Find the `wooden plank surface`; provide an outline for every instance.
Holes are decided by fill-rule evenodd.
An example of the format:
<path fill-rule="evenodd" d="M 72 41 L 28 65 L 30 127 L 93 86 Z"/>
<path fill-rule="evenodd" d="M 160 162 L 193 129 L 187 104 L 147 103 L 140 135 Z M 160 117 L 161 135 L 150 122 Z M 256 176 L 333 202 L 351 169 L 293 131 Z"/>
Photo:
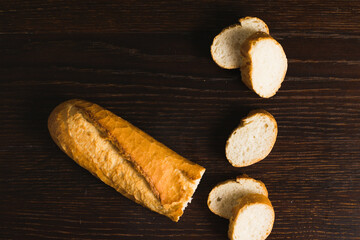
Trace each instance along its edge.
<path fill-rule="evenodd" d="M 197 1 L 58 1 L 1 1 L 0 9 L 0 239 L 227 239 L 228 221 L 211 214 L 206 205 L 207 194 L 216 183 L 245 173 L 266 183 L 276 214 L 274 230 L 268 239 L 360 239 L 360 1 L 355 1 L 204 1 Z M 95 102 L 128 120 L 180 154 L 208 168 L 190 204 L 179 222 L 175 223 L 132 202 L 101 182 L 62 153 L 50 138 L 46 125 L 49 113 L 58 104 L 70 98 L 80 98 Z M 242 84 L 239 70 L 222 70 L 212 61 L 209 50 L 212 39 L 221 29 L 248 15 L 260 17 L 268 23 L 271 33 L 283 46 L 289 61 L 287 76 L 280 91 L 272 99 L 261 99 Z M 274 149 L 265 160 L 246 168 L 234 168 L 225 160 L 224 148 L 227 137 L 249 110 L 263 108 L 273 114 L 278 121 L 279 133 Z"/>

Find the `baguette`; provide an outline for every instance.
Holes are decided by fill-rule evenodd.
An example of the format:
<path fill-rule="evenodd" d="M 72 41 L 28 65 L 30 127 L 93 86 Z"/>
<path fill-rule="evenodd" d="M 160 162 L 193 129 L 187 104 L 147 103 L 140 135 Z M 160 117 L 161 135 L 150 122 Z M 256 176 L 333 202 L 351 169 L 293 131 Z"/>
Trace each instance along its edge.
<path fill-rule="evenodd" d="M 48 125 L 51 136 L 60 149 L 81 166 L 126 197 L 156 212 L 164 215 L 177 222 L 190 201 L 205 170 L 206 169 L 182 157 L 128 122 L 105 109 L 95 104 L 82 100 L 69 100 L 56 107 L 49 116 Z"/>
<path fill-rule="evenodd" d="M 256 193 L 268 196 L 268 192 L 265 184 L 260 181 L 254 179 L 244 174 L 244 175 L 238 177 L 234 180 L 229 180 L 220 183 L 213 188 L 209 194 L 207 203 L 210 210 L 215 214 L 226 219 L 230 219 L 232 215 L 232 211 L 234 207 L 238 203 L 238 199 L 248 194 Z"/>

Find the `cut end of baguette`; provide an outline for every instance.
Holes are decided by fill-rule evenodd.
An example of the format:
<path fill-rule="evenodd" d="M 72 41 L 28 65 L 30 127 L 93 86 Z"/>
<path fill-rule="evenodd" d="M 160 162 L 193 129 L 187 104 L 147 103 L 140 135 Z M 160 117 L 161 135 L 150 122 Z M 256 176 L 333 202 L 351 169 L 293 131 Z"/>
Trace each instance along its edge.
<path fill-rule="evenodd" d="M 234 208 L 233 214 L 230 220 L 228 235 L 231 240 L 262 240 L 266 239 L 272 230 L 275 218 L 275 214 L 274 210 L 270 201 L 266 196 L 259 194 L 250 194 L 245 196 L 239 200 L 239 204 Z"/>
<path fill-rule="evenodd" d="M 228 27 L 223 30 L 215 37 L 211 46 L 211 54 L 214 61 L 221 67 L 227 69 L 231 69 L 240 68 L 242 62 L 242 58 L 240 50 L 242 45 L 249 36 L 256 32 L 262 32 L 269 33 L 269 30 L 267 26 L 261 19 L 254 17 L 247 17 L 239 19 L 239 23 Z"/>
<path fill-rule="evenodd" d="M 248 194 L 252 194 L 256 193 L 268 196 L 268 192 L 264 184 L 260 181 L 258 181 L 245 175 L 239 177 L 235 180 L 230 180 L 220 183 L 211 190 L 208 197 L 207 203 L 210 210 L 215 214 L 221 217 L 228 219 L 232 216 L 232 211 L 234 207 L 238 204 L 238 199 Z"/>
<path fill-rule="evenodd" d="M 225 146 L 226 157 L 231 164 L 235 167 L 243 167 L 251 165 L 265 158 L 271 151 L 275 143 L 277 135 L 277 124 L 275 118 L 267 111 L 260 109 L 249 112 L 248 116 L 243 119 L 240 124 L 232 133 L 227 141 L 226 148 Z"/>
<path fill-rule="evenodd" d="M 241 66 L 242 80 L 248 87 L 256 92 L 260 97 L 267 98 L 274 96 L 280 87 L 285 77 L 287 69 L 287 59 L 284 51 L 281 45 L 269 35 L 263 32 L 259 32 L 250 36 L 244 43 L 241 49 L 241 53 L 243 61 Z"/>
<path fill-rule="evenodd" d="M 181 212 L 180 210 L 179 213 L 172 214 L 172 216 L 170 217 L 174 222 L 178 222 L 180 218 L 183 214 L 183 211 L 184 213 L 186 207 L 190 204 L 193 198 L 192 199 L 192 194 L 190 198 L 189 196 L 185 201 L 180 203 Z M 192 186 L 192 189 L 193 193 L 194 193 L 198 186 L 200 182 L 201 178 L 199 179 L 195 180 Z M 202 177 L 205 171 L 205 169 L 200 173 L 201 175 L 201 177 Z"/>

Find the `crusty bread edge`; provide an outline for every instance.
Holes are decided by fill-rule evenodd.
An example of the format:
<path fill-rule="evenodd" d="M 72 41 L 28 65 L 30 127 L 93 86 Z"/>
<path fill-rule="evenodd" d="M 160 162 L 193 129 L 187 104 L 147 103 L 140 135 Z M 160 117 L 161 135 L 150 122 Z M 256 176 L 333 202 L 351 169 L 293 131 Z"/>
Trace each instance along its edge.
<path fill-rule="evenodd" d="M 233 210 L 233 214 L 230 220 L 228 234 L 229 239 L 233 240 L 234 239 L 233 235 L 235 230 L 235 221 L 242 212 L 248 207 L 254 204 L 262 204 L 266 205 L 271 208 L 272 212 L 272 218 L 273 218 L 270 230 L 266 233 L 263 239 L 266 239 L 270 234 L 272 230 L 275 219 L 275 212 L 273 207 L 269 198 L 263 195 L 259 194 L 249 194 L 239 199 L 239 203 Z"/>
<path fill-rule="evenodd" d="M 282 74 L 281 80 L 282 78 L 282 80 L 279 86 L 275 91 L 268 95 L 264 95 L 253 88 L 251 76 L 253 71 L 251 58 L 250 56 L 252 49 L 255 45 L 256 43 L 265 39 L 270 39 L 275 42 L 276 45 L 280 46 L 280 47 L 285 58 L 287 60 L 284 50 L 279 42 L 278 42 L 268 34 L 264 32 L 257 32 L 253 34 L 242 44 L 241 49 L 241 54 L 244 60 L 241 67 L 240 66 L 242 80 L 247 87 L 252 90 L 261 97 L 265 98 L 269 98 L 275 95 L 280 88 L 283 81 L 284 81 L 287 70 L 287 65 L 286 63 L 286 68 Z"/>
<path fill-rule="evenodd" d="M 237 167 L 244 167 L 249 166 L 258 162 L 262 160 L 268 156 L 272 150 L 275 144 L 277 138 L 278 130 L 278 126 L 276 121 L 272 114 L 271 114 L 267 111 L 263 109 L 257 109 L 249 112 L 249 113 L 246 117 L 242 118 L 239 125 L 233 130 L 229 136 L 225 146 L 225 154 L 227 153 L 226 149 L 227 149 L 229 142 L 230 137 L 231 137 L 236 130 L 244 126 L 245 120 L 257 114 L 265 115 L 266 116 L 270 118 L 270 119 L 274 124 L 276 132 L 275 133 L 271 146 L 268 151 L 267 153 L 260 157 L 249 162 L 251 163 L 244 165 L 237 165 L 230 160 L 226 154 L 226 157 L 227 159 L 232 166 Z"/>
<path fill-rule="evenodd" d="M 229 179 L 219 183 L 215 185 L 209 193 L 208 195 L 207 204 L 210 211 L 216 215 L 220 217 L 224 218 L 224 217 L 216 213 L 210 206 L 210 196 L 213 191 L 217 188 L 230 182 L 240 182 L 241 179 L 249 179 L 255 182 L 258 182 L 265 191 L 267 193 L 264 195 L 268 197 L 268 191 L 265 185 L 262 181 L 252 178 L 245 174 L 242 175 L 238 176 L 234 179 Z"/>

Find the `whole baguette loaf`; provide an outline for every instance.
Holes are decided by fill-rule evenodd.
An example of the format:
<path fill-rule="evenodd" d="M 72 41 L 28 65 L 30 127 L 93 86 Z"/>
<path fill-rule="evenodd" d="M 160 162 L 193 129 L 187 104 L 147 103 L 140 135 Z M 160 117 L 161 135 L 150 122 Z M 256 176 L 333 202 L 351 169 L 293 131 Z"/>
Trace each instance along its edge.
<path fill-rule="evenodd" d="M 154 211 L 164 215 L 177 222 L 191 198 L 205 170 L 206 169 L 182 157 L 128 122 L 96 104 L 81 100 L 74 99 L 62 103 L 53 110 L 48 119 L 48 127 L 51 135 L 56 144 L 72 159 L 108 185 L 112 187 L 128 198 Z"/>

